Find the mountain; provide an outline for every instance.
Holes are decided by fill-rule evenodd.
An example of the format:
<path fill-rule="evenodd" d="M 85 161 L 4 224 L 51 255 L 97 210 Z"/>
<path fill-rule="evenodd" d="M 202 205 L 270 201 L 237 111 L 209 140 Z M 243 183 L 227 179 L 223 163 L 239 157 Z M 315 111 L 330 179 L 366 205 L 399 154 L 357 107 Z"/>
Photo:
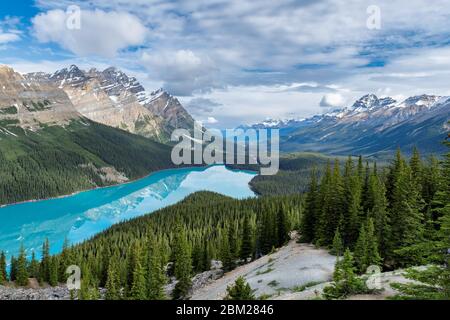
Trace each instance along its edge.
<path fill-rule="evenodd" d="M 28 80 L 58 87 L 65 92 L 78 112 L 89 119 L 100 123 L 118 128 L 163 142 L 168 142 L 172 131 L 177 128 L 193 129 L 194 120 L 175 97 L 160 89 L 152 93 L 146 92 L 144 88 L 134 77 L 130 77 L 117 68 L 111 67 L 101 71 L 94 69 L 86 71 L 79 69 L 75 64 L 67 68 L 61 69 L 52 74 L 36 73 L 24 75 Z"/>
<path fill-rule="evenodd" d="M 58 196 L 81 190 L 118 183 L 145 176 L 153 171 L 171 167 L 170 154 L 170 147 L 147 138 L 92 121 L 77 110 L 65 90 L 53 85 L 52 80 L 47 80 L 46 74 L 36 74 L 26 77 L 5 66 L 0 67 L 0 204 Z M 81 86 L 85 75 L 72 68 L 70 80 L 76 86 Z"/>
<path fill-rule="evenodd" d="M 48 84 L 30 81 L 18 73 L 8 66 L 0 66 L 0 126 L 0 130 L 5 130 L 6 124 L 17 124 L 24 128 L 31 130 L 37 130 L 41 125 L 62 124 L 67 124 L 71 120 L 80 118 L 81 116 L 72 105 L 67 95 L 62 91 Z"/>
<path fill-rule="evenodd" d="M 423 95 L 411 97 L 399 102 L 389 97 L 379 98 L 375 95 L 369 94 L 362 97 L 350 106 L 306 119 L 281 121 L 275 125 L 255 124 L 246 128 L 280 128 L 281 143 L 280 148 L 284 151 L 310 151 L 341 155 L 346 154 L 358 154 L 371 155 L 388 153 L 399 146 L 408 153 L 415 145 L 424 153 L 444 153 L 445 149 L 441 142 L 445 139 L 450 128 L 450 97 L 445 97 L 430 95 Z"/>

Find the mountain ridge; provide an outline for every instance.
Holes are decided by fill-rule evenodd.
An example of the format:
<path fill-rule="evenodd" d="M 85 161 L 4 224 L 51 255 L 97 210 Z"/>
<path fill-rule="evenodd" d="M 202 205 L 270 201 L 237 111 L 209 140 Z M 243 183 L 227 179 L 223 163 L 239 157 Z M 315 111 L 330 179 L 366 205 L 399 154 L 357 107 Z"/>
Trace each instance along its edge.
<path fill-rule="evenodd" d="M 322 152 L 330 154 L 355 154 L 374 155 L 391 151 L 399 146 L 406 150 L 416 146 L 427 153 L 440 153 L 445 151 L 444 146 L 438 143 L 446 138 L 446 132 L 450 127 L 447 123 L 450 119 L 450 97 L 433 95 L 421 95 L 410 97 L 402 101 L 397 101 L 390 97 L 379 98 L 373 94 L 367 94 L 354 102 L 351 106 L 338 109 L 320 115 L 316 115 L 305 119 L 267 120 L 263 123 L 246 126 L 240 128 L 280 129 L 280 146 L 282 151 L 305 151 Z"/>
<path fill-rule="evenodd" d="M 91 120 L 107 125 L 118 128 L 162 142 L 168 142 L 172 131 L 177 128 L 192 129 L 195 121 L 177 99 L 161 88 L 151 93 L 147 92 L 135 77 L 128 76 L 126 73 L 115 67 L 109 67 L 101 71 L 93 68 L 87 71 L 82 70 L 75 65 L 70 66 L 56 71 L 52 74 L 40 72 L 25 74 L 24 77 L 30 81 L 57 87 L 65 92 L 78 112 Z"/>

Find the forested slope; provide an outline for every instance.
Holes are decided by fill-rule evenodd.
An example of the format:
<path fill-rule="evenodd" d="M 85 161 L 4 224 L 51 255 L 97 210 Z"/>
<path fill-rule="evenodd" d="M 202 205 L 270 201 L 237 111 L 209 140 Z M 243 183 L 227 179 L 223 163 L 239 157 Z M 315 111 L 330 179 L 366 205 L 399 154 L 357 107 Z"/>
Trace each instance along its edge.
<path fill-rule="evenodd" d="M 24 130 L 18 126 L 4 124 L 6 129 L 0 132 L 0 204 L 65 195 L 77 191 L 111 184 L 141 177 L 153 171 L 163 169 L 171 166 L 170 155 L 170 147 L 130 133 L 84 119 L 77 121 L 72 121 L 70 125 L 64 126 L 45 126 L 41 129 L 36 131 Z"/>

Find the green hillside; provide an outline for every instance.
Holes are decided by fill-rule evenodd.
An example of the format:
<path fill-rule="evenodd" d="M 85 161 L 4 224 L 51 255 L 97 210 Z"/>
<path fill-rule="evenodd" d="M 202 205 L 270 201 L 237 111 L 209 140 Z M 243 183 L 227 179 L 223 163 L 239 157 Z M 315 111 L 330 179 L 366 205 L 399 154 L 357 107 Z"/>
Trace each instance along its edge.
<path fill-rule="evenodd" d="M 170 147 L 133 134 L 84 119 L 83 121 L 74 121 L 66 127 L 58 126 L 47 126 L 35 132 L 23 129 L 10 123 L 0 123 L 0 204 L 4 204 L 63 195 L 95 187 L 109 185 L 120 181 L 120 177 L 105 179 L 106 173 L 122 173 L 129 179 L 135 179 L 146 175 L 153 171 L 163 169 L 171 166 L 170 155 Z"/>

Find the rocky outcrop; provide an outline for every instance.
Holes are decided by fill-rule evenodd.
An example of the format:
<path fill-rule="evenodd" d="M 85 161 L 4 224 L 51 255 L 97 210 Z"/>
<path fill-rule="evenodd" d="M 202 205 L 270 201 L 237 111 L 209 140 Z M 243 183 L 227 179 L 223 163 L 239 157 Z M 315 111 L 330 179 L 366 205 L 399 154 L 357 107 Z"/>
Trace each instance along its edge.
<path fill-rule="evenodd" d="M 20 126 L 26 129 L 36 130 L 43 125 L 64 125 L 75 119 L 80 119 L 82 116 L 74 107 L 66 93 L 62 90 L 46 82 L 41 82 L 31 81 L 7 66 L 0 66 L 0 125 L 4 128 L 13 125 Z"/>
<path fill-rule="evenodd" d="M 65 287 L 54 287 L 31 289 L 33 288 L 20 288 L 0 286 L 0 301 L 3 300 L 70 300 L 71 298 L 70 291 Z"/>
<path fill-rule="evenodd" d="M 162 89 L 160 89 L 151 93 L 150 98 L 144 105 L 148 110 L 164 119 L 164 120 L 168 127 L 175 129 L 180 128 L 184 128 L 190 130 L 194 129 L 194 120 L 188 112 L 184 108 L 178 100 L 178 99 L 172 96 Z"/>

